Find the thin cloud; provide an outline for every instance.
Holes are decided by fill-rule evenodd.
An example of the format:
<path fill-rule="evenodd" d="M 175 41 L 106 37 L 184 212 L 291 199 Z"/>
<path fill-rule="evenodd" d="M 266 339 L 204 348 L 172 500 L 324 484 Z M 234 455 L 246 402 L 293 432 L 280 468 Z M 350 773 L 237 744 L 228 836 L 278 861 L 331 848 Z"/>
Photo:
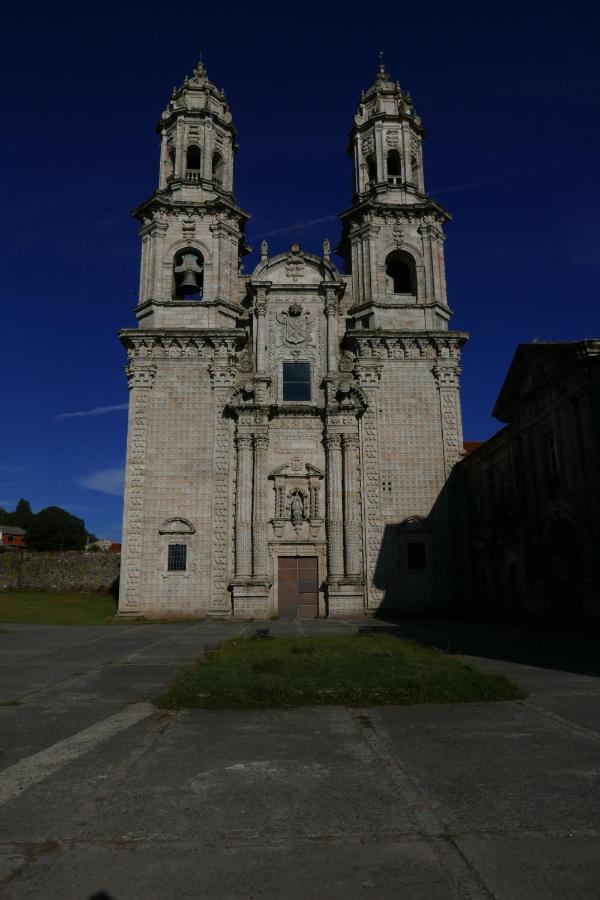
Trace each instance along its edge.
<path fill-rule="evenodd" d="M 338 215 L 331 215 L 314 219 L 301 223 L 294 223 L 287 226 L 265 232 L 257 233 L 250 235 L 250 239 L 255 239 L 293 231 L 297 229 L 307 228 L 320 223 L 336 220 L 338 219 Z"/>
<path fill-rule="evenodd" d="M 114 496 L 122 496 L 124 491 L 124 467 L 98 470 L 78 479 L 78 483 L 86 488 L 104 493 Z"/>
<path fill-rule="evenodd" d="M 98 416 L 118 411 L 123 411 L 128 409 L 128 404 L 118 404 L 116 405 L 104 406 L 98 407 L 83 411 L 65 412 L 55 416 L 55 420 L 63 420 L 78 417 Z"/>

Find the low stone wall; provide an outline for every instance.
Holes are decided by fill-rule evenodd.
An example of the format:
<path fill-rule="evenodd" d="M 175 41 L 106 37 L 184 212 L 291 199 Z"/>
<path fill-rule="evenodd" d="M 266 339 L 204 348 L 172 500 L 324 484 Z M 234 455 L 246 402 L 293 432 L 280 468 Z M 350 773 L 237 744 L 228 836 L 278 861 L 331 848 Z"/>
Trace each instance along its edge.
<path fill-rule="evenodd" d="M 65 592 L 115 592 L 118 581 L 120 564 L 120 554 L 104 552 L 43 552 L 12 551 L 0 553 L 0 590 L 46 591 Z"/>

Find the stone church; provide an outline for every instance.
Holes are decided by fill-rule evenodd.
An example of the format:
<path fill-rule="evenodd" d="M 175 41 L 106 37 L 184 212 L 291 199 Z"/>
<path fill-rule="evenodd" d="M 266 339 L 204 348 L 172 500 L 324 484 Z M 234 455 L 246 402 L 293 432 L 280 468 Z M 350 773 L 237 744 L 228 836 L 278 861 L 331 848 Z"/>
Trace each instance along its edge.
<path fill-rule="evenodd" d="M 372 614 L 379 609 L 422 610 L 438 604 L 451 592 L 451 521 L 446 481 L 463 448 L 459 390 L 460 352 L 467 335 L 450 330 L 443 247 L 448 212 L 426 194 L 422 150 L 425 131 L 409 95 L 380 63 L 375 83 L 360 97 L 349 139 L 354 189 L 351 206 L 341 214 L 341 236 L 335 254 L 344 260 L 343 271 L 335 264 L 327 239 L 317 255 L 296 244 L 273 256 L 263 240 L 258 265 L 243 275 L 241 261 L 250 251 L 244 233 L 250 215 L 237 205 L 232 188 L 237 136 L 224 93 L 209 80 L 202 62 L 173 94 L 157 126 L 161 141 L 158 189 L 134 211 L 141 224 L 141 276 L 136 328 L 122 330 L 130 392 L 120 606 L 120 615 L 170 616 L 309 617 Z"/>

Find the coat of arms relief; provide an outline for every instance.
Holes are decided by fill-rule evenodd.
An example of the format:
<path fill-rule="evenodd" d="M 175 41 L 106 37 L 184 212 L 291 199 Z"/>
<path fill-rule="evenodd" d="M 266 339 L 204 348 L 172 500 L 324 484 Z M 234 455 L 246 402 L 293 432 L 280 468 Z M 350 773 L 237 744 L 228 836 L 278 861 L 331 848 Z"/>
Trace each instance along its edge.
<path fill-rule="evenodd" d="M 308 310 L 303 310 L 303 307 L 298 303 L 293 303 L 285 310 L 280 311 L 276 316 L 277 321 L 281 327 L 283 340 L 288 344 L 293 346 L 297 346 L 311 342 L 314 319 L 312 313 Z"/>

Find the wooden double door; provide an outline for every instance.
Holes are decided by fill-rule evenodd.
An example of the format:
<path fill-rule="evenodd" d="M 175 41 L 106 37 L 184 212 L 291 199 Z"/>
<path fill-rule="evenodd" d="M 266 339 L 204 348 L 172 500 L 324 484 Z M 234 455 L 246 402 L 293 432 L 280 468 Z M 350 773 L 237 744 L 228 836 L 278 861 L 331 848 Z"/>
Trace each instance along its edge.
<path fill-rule="evenodd" d="M 282 618 L 315 618 L 318 614 L 318 557 L 304 556 L 295 557 L 278 557 L 278 615 Z"/>

